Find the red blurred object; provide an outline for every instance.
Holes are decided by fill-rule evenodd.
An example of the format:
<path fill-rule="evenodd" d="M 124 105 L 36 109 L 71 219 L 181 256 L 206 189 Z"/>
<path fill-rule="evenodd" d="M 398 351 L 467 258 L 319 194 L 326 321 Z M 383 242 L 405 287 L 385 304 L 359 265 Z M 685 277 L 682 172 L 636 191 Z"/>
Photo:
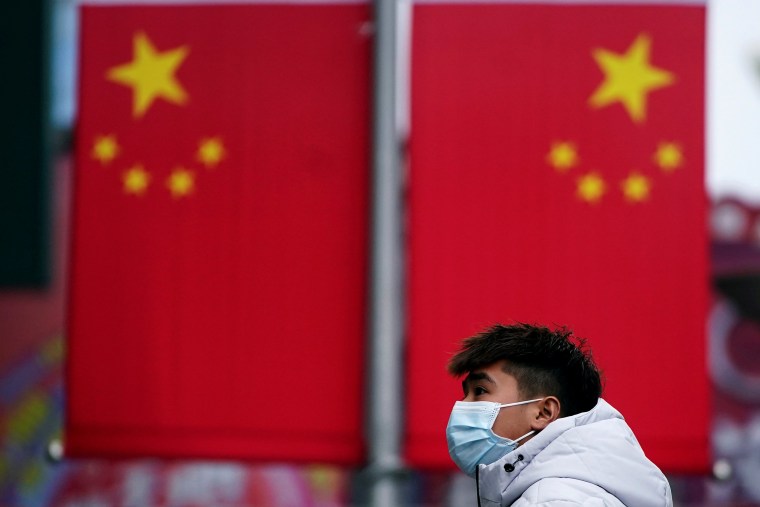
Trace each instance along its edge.
<path fill-rule="evenodd" d="M 355 463 L 362 462 L 362 366 L 366 294 L 370 44 L 362 28 L 370 13 L 367 4 L 259 5 L 91 6 L 83 7 L 79 121 L 77 131 L 73 256 L 69 331 L 68 398 L 65 444 L 67 455 L 145 455 Z"/>
<path fill-rule="evenodd" d="M 409 333 L 407 457 L 418 466 L 450 466 L 444 432 L 451 405 L 462 396 L 459 384 L 446 375 L 445 364 L 464 338 L 495 322 L 523 321 L 567 325 L 588 340 L 606 377 L 605 398 L 625 415 L 648 456 L 667 472 L 706 472 L 708 465 L 709 390 L 705 362 L 705 320 L 708 301 L 707 210 L 703 186 L 704 118 L 704 8 L 700 6 L 615 5 L 421 4 L 415 6 L 412 61 L 412 99 Z"/>

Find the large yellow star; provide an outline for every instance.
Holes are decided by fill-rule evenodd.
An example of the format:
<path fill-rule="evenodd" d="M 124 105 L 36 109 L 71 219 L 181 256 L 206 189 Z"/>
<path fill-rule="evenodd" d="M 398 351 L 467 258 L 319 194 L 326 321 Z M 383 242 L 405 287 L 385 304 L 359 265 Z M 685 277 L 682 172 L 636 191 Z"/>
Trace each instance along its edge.
<path fill-rule="evenodd" d="M 217 137 L 211 138 L 203 138 L 199 144 L 197 155 L 198 160 L 207 167 L 215 167 L 225 155 L 225 150 L 223 145 L 221 139 Z"/>
<path fill-rule="evenodd" d="M 574 144 L 569 142 L 556 142 L 552 144 L 549 154 L 547 156 L 547 161 L 557 170 L 561 172 L 565 172 L 569 169 L 575 166 L 578 162 L 578 155 Z"/>
<path fill-rule="evenodd" d="M 140 165 L 136 165 L 124 172 L 122 178 L 125 192 L 129 194 L 142 195 L 144 194 L 148 186 L 150 179 L 149 173 Z"/>
<path fill-rule="evenodd" d="M 638 173 L 633 172 L 620 185 L 627 200 L 631 202 L 640 202 L 645 200 L 649 197 L 651 185 L 650 179 Z"/>
<path fill-rule="evenodd" d="M 133 116 L 140 117 L 144 115 L 150 107 L 154 100 L 161 98 L 176 104 L 184 104 L 187 99 L 187 93 L 174 75 L 177 69 L 186 57 L 189 51 L 186 45 L 159 54 L 145 33 L 139 32 L 133 37 L 133 60 L 128 63 L 109 69 L 106 75 L 109 80 L 131 87 L 133 91 Z"/>
<path fill-rule="evenodd" d="M 115 159 L 119 152 L 119 146 L 116 139 L 116 136 L 112 135 L 108 135 L 104 136 L 97 136 L 94 142 L 91 155 L 95 159 L 106 165 L 110 163 L 114 159 Z"/>
<path fill-rule="evenodd" d="M 641 123 L 646 117 L 647 94 L 652 91 L 672 84 L 675 79 L 673 73 L 652 66 L 649 62 L 651 39 L 645 34 L 640 34 L 628 49 L 626 53 L 621 55 L 604 49 L 596 49 L 591 53 L 605 75 L 605 79 L 588 101 L 593 108 L 600 108 L 615 102 L 621 102 L 634 122 Z"/>
<path fill-rule="evenodd" d="M 172 171 L 166 183 L 173 197 L 176 198 L 182 197 L 192 192 L 194 188 L 195 178 L 194 174 L 190 171 L 180 167 Z"/>
<path fill-rule="evenodd" d="M 579 178 L 577 183 L 577 194 L 579 198 L 587 202 L 596 203 L 601 199 L 606 190 L 606 185 L 603 179 L 598 174 L 591 172 Z"/>
<path fill-rule="evenodd" d="M 683 157 L 681 149 L 678 144 L 670 142 L 663 142 L 658 144 L 658 146 L 653 158 L 656 164 L 664 171 L 671 172 L 681 166 L 683 161 Z"/>

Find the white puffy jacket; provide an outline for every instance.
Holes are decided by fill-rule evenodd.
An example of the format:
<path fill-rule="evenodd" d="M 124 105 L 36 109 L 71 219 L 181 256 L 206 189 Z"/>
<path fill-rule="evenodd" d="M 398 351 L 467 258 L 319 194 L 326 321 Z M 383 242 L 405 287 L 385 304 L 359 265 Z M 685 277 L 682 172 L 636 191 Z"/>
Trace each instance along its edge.
<path fill-rule="evenodd" d="M 669 483 L 660 470 L 646 458 L 632 431 L 625 422 L 621 414 L 601 398 L 591 411 L 557 419 L 524 444 L 491 465 L 479 465 L 477 473 L 479 507 L 507 506 L 520 507 L 534 506 L 553 507 L 587 506 L 592 507 L 672 507 L 672 498 Z"/>

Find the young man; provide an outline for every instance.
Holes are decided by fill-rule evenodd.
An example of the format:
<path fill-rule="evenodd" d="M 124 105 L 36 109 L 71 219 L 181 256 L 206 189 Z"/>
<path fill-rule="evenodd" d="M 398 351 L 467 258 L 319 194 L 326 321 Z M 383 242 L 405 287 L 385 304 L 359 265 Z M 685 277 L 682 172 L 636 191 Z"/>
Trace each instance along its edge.
<path fill-rule="evenodd" d="M 505 326 L 497 325 L 464 341 L 462 349 L 449 362 L 449 372 L 458 377 L 466 375 L 463 382 L 464 400 L 455 403 L 447 428 L 449 453 L 456 464 L 466 473 L 476 478 L 479 506 L 548 507 L 590 506 L 601 507 L 672 507 L 672 498 L 668 481 L 658 468 L 648 460 L 621 414 L 601 398 L 602 386 L 599 371 L 583 341 L 573 337 L 570 331 L 523 324 Z"/>

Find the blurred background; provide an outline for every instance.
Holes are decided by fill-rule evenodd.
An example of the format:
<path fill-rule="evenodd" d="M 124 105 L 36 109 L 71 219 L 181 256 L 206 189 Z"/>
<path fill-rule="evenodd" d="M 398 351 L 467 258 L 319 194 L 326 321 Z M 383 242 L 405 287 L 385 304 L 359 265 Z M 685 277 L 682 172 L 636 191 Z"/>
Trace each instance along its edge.
<path fill-rule="evenodd" d="M 2 259 L 9 259 L 18 251 L 36 251 L 38 258 L 28 258 L 31 277 L 20 279 L 0 265 L 3 282 L 0 293 L 0 505 L 14 506 L 284 506 L 331 506 L 363 504 L 365 482 L 360 469 L 333 465 L 194 460 L 59 458 L 66 392 L 64 388 L 69 251 L 72 211 L 74 129 L 77 121 L 77 90 L 79 34 L 78 1 L 54 0 L 47 2 L 6 2 L 2 7 L 2 72 L 3 108 L 0 147 L 21 146 L 33 159 L 3 159 L 0 177 Z M 760 75 L 760 2 L 753 0 L 711 0 L 707 12 L 707 80 L 706 185 L 709 203 L 711 301 L 707 325 L 708 357 L 704 358 L 713 396 L 710 434 L 714 467 L 709 475 L 670 475 L 676 506 L 760 505 L 760 349 Z M 408 505 L 474 505 L 474 486 L 468 478 L 456 472 L 410 470 L 400 483 Z M 29 178 L 9 169 L 13 163 L 45 166 L 45 171 Z M 41 217 L 14 214 L 24 200 L 33 200 Z M 30 249 L 10 244 L 30 240 Z"/>

